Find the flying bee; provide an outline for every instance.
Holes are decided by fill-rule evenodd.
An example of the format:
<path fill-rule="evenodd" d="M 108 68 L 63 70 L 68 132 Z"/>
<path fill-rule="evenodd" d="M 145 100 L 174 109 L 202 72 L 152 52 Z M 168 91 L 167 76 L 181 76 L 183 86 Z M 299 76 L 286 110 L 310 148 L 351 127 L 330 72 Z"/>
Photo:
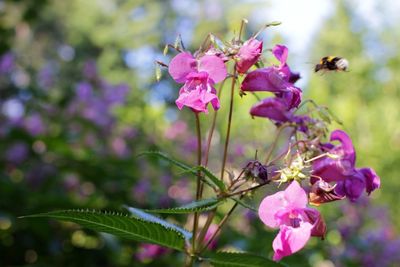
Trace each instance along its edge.
<path fill-rule="evenodd" d="M 339 71 L 345 71 L 348 69 L 349 65 L 349 63 L 347 59 L 341 57 L 327 56 L 328 57 L 324 57 L 320 60 L 319 64 L 316 65 L 314 70 L 317 72 L 321 70 L 332 71 L 334 70 Z"/>

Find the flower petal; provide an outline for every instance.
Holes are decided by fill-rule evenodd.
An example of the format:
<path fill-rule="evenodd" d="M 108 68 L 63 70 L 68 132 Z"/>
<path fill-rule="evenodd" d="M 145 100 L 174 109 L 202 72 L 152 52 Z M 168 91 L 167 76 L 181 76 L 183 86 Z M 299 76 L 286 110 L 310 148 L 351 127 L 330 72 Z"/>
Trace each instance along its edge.
<path fill-rule="evenodd" d="M 186 52 L 182 52 L 177 55 L 173 58 L 169 64 L 169 68 L 168 69 L 170 74 L 175 81 L 179 83 L 183 83 L 186 81 L 187 75 L 193 72 L 196 72 L 196 64 L 197 64 L 195 59 L 190 53 Z"/>
<path fill-rule="evenodd" d="M 292 114 L 291 112 L 287 110 L 287 106 L 286 105 L 281 99 L 277 98 L 266 98 L 255 105 L 251 108 L 250 113 L 253 116 L 261 117 L 265 117 L 275 121 L 278 122 L 284 122 L 288 121 L 292 118 Z"/>
<path fill-rule="evenodd" d="M 350 161 L 354 167 L 356 157 L 355 150 L 351 139 L 347 134 L 347 133 L 341 130 L 335 130 L 331 133 L 330 140 L 333 141 L 339 141 L 341 144 L 341 148 L 343 151 L 343 158 L 350 160 Z"/>
<path fill-rule="evenodd" d="M 302 249 L 306 244 L 310 238 L 311 234 L 311 230 L 313 227 L 310 223 L 304 222 L 297 228 L 295 228 L 284 225 L 280 226 L 280 231 L 276 237 L 273 242 L 273 248 L 275 252 L 274 257 L 273 255 L 273 260 L 278 261 L 282 259 L 283 257 L 288 256 Z"/>
<path fill-rule="evenodd" d="M 264 198 L 261 203 L 258 210 L 258 214 L 262 222 L 266 225 L 272 228 L 276 228 L 279 226 L 279 222 L 276 218 L 275 216 L 279 211 L 284 209 L 287 205 L 287 201 L 285 198 L 285 193 L 282 191 L 280 191 Z"/>
<path fill-rule="evenodd" d="M 208 73 L 210 78 L 212 79 L 214 83 L 218 83 L 222 81 L 226 78 L 227 74 L 226 66 L 225 65 L 222 59 L 216 56 L 212 55 L 205 55 L 199 59 L 198 71 L 203 71 Z"/>
<path fill-rule="evenodd" d="M 277 44 L 279 45 L 275 45 L 275 46 L 272 50 L 272 52 L 276 58 L 280 61 L 281 65 L 287 64 L 286 63 L 288 55 L 288 48 L 286 46 Z"/>
<path fill-rule="evenodd" d="M 261 56 L 262 48 L 263 43 L 262 42 L 257 40 L 257 39 L 252 38 L 248 40 L 247 40 L 239 50 L 238 54 L 236 56 L 238 60 L 236 64 L 237 71 L 240 73 L 244 73 L 257 62 L 260 56 Z"/>
<path fill-rule="evenodd" d="M 296 180 L 290 183 L 290 184 L 285 190 L 284 192 L 285 198 L 288 202 L 289 207 L 294 209 L 299 208 L 304 208 L 306 207 L 308 202 L 308 198 L 306 193 L 305 191 Z"/>
<path fill-rule="evenodd" d="M 368 194 L 369 194 L 376 189 L 380 187 L 380 178 L 373 169 L 369 168 L 362 168 L 358 170 L 363 173 L 365 177 L 366 185 L 366 190 Z"/>
<path fill-rule="evenodd" d="M 286 91 L 288 84 L 283 78 L 280 73 L 278 69 L 274 67 L 268 67 L 264 68 L 258 69 L 247 74 L 241 85 L 241 90 L 246 91 L 262 91 L 277 92 L 281 92 Z"/>

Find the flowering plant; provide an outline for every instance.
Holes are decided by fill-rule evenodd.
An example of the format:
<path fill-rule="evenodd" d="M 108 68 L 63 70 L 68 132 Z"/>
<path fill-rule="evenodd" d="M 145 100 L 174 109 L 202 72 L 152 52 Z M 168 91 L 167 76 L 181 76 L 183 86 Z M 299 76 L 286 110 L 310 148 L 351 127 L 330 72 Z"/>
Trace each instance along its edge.
<path fill-rule="evenodd" d="M 319 211 L 309 205 L 317 206 L 346 198 L 353 202 L 365 192 L 369 194 L 380 186 L 380 177 L 370 168 L 357 168 L 354 148 L 350 137 L 342 130 L 331 131 L 329 143 L 325 140 L 329 132 L 328 126 L 333 121 L 341 124 L 328 108 L 317 105 L 313 100 L 302 101 L 302 90 L 294 84 L 301 78 L 299 74 L 292 71 L 288 64 L 288 48 L 283 45 L 276 45 L 270 50 L 279 63 L 264 67 L 262 58 L 263 42 L 257 39 L 259 34 L 255 34 L 246 41 L 241 40 L 245 22 L 243 20 L 238 36 L 229 42 L 223 42 L 212 34 L 208 35 L 203 44 L 194 54 L 186 51 L 180 41 L 173 45 L 166 45 L 165 55 L 171 47 L 178 52 L 168 64 L 159 62 L 159 66 L 168 67 L 168 72 L 176 82 L 182 84 L 176 104 L 179 109 L 187 108 L 194 115 L 197 135 L 197 163 L 193 166 L 171 158 L 166 154 L 154 150 L 140 154 L 161 158 L 196 177 L 196 199 L 191 203 L 178 207 L 164 209 L 148 210 L 126 207 L 130 214 L 108 213 L 78 210 L 58 211 L 28 216 L 33 217 L 47 217 L 71 221 L 92 229 L 151 244 L 143 246 L 143 253 L 137 257 L 142 259 L 168 253 L 168 249 L 162 249 L 158 246 L 180 251 L 186 254 L 185 266 L 192 266 L 198 261 L 207 261 L 216 266 L 233 266 L 239 262 L 243 266 L 280 266 L 266 257 L 244 252 L 237 255 L 229 252 L 205 253 L 217 247 L 216 238 L 225 224 L 239 205 L 258 212 L 260 220 L 268 227 L 280 230 L 272 244 L 274 252 L 272 259 L 276 262 L 302 249 L 312 236 L 324 238 L 326 231 L 326 225 Z M 251 94 L 257 97 L 259 92 L 268 92 L 273 95 L 254 104 L 249 113 L 253 117 L 260 117 L 273 123 L 277 129 L 275 138 L 265 155 L 264 162 L 257 159 L 243 163 L 242 171 L 237 175 L 228 172 L 227 163 L 234 106 L 234 94 L 244 97 Z M 220 101 L 220 93 L 226 81 L 231 82 L 229 104 L 228 108 L 227 128 L 219 176 L 207 168 Z M 277 193 L 265 196 L 257 210 L 245 201 L 257 190 L 265 186 L 278 188 Z M 154 214 L 188 214 L 187 221 L 191 227 L 191 231 L 153 215 Z M 208 112 L 209 102 L 215 111 L 204 150 L 200 119 Z M 232 201 L 232 206 L 216 224 L 216 215 L 220 205 Z M 285 133 L 287 139 L 275 157 L 278 142 Z M 266 24 L 265 28 L 278 25 L 279 23 Z M 206 190 L 211 197 L 204 198 Z M 303 112 L 307 105 L 313 107 Z M 157 76 L 161 75 L 158 68 Z"/>

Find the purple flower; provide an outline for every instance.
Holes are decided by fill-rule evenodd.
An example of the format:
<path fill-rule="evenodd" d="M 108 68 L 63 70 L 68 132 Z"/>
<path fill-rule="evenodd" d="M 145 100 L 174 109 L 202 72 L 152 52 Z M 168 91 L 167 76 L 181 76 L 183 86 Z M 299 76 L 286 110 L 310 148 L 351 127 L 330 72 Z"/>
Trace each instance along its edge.
<path fill-rule="evenodd" d="M 6 160 L 15 164 L 20 164 L 27 159 L 29 151 L 29 148 L 27 144 L 20 142 L 16 143 L 15 143 L 10 146 L 5 153 L 5 156 Z"/>
<path fill-rule="evenodd" d="M 324 237 L 326 230 L 326 226 L 320 214 L 317 210 L 311 208 L 307 208 L 308 199 L 306 193 L 297 181 L 293 181 L 285 190 L 276 193 L 263 199 L 259 208 L 259 216 L 263 223 L 272 228 L 279 228 L 280 230 L 273 242 L 273 248 L 275 252 L 273 259 L 277 261 L 298 251 L 303 248 L 311 236 L 315 236 Z"/>
<path fill-rule="evenodd" d="M 29 134 L 33 136 L 37 136 L 43 134 L 45 131 L 45 126 L 41 117 L 39 114 L 35 113 L 25 118 L 23 125 L 25 129 Z"/>
<path fill-rule="evenodd" d="M 189 107 L 195 112 L 201 112 L 208 113 L 207 106 L 210 102 L 215 110 L 218 109 L 220 104 L 213 84 L 220 82 L 225 79 L 227 72 L 223 60 L 216 56 L 210 55 L 206 55 L 196 60 L 189 52 L 182 52 L 175 56 L 171 61 L 169 65 L 169 73 L 176 82 L 185 84 L 180 90 L 178 99 L 176 100 L 176 104 L 180 110 L 185 106 Z"/>
<path fill-rule="evenodd" d="M 266 117 L 277 122 L 285 122 L 294 120 L 295 118 L 292 114 L 292 110 L 298 107 L 301 102 L 301 96 L 302 92 L 300 88 L 294 86 L 294 82 L 298 79 L 298 75 L 292 73 L 286 62 L 288 53 L 286 46 L 278 45 L 273 48 L 273 53 L 280 62 L 280 66 L 271 66 L 266 68 L 262 68 L 251 72 L 244 79 L 241 86 L 241 90 L 253 92 L 256 91 L 265 91 L 275 93 L 275 98 L 269 98 L 265 99 L 253 106 L 250 113 L 254 116 Z"/>
<path fill-rule="evenodd" d="M 279 98 L 274 97 L 272 98 L 267 98 L 259 102 L 251 108 L 250 112 L 251 116 L 263 117 L 268 118 L 273 121 L 283 123 L 289 121 L 293 117 L 292 113 L 288 110 L 286 104 L 283 100 Z"/>
<path fill-rule="evenodd" d="M 91 84 L 87 82 L 81 82 L 76 85 L 76 94 L 79 100 L 82 101 L 89 101 L 93 96 L 93 89 Z"/>
<path fill-rule="evenodd" d="M 0 58 L 0 74 L 6 73 L 5 74 L 9 73 L 14 69 L 15 63 L 14 64 L 15 60 L 14 56 L 12 53 L 8 52 L 9 53 L 3 54 Z"/>
<path fill-rule="evenodd" d="M 334 145 L 330 143 L 322 145 L 322 149 L 333 156 L 327 156 L 314 162 L 313 167 L 313 175 L 322 179 L 326 182 L 337 182 L 335 193 L 339 196 L 346 196 L 353 201 L 361 196 L 362 192 L 365 191 L 369 194 L 376 189 L 380 187 L 380 178 L 371 168 L 355 168 L 355 164 L 356 156 L 354 147 L 350 138 L 343 130 L 336 130 L 331 133 L 330 141 L 339 141 L 340 145 Z"/>
<path fill-rule="evenodd" d="M 263 43 L 262 42 L 257 40 L 258 39 L 250 38 L 252 39 L 247 40 L 242 46 L 236 56 L 237 60 L 236 67 L 237 71 L 242 74 L 247 72 L 247 70 L 253 66 L 258 60 L 261 55 Z"/>

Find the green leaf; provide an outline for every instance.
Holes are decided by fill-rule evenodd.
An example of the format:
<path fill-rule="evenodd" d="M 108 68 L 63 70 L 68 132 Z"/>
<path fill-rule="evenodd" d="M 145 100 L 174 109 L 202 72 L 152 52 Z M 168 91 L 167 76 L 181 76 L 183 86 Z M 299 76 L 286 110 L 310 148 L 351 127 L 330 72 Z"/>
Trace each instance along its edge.
<path fill-rule="evenodd" d="M 168 228 L 172 229 L 180 233 L 181 234 L 188 240 L 192 237 L 192 233 L 176 225 L 166 221 L 158 217 L 148 213 L 140 209 L 125 206 L 126 209 L 134 216 L 139 219 L 160 224 L 165 227 Z"/>
<path fill-rule="evenodd" d="M 286 266 L 279 263 L 273 261 L 267 258 L 253 254 L 248 253 L 244 253 L 238 252 L 239 253 L 231 252 L 218 252 L 204 259 L 210 262 L 213 266 L 218 267 L 267 267 L 265 266 L 272 267 L 279 267 Z"/>
<path fill-rule="evenodd" d="M 206 167 L 202 166 L 191 167 L 183 163 L 172 158 L 168 155 L 162 152 L 158 151 L 147 151 L 137 155 L 139 156 L 146 155 L 155 156 L 163 159 L 185 171 L 190 173 L 194 175 L 197 175 L 197 171 L 202 171 L 208 179 L 208 181 L 204 181 L 209 185 L 213 184 L 216 186 L 222 191 L 226 191 L 226 188 L 224 183 L 218 178 L 208 169 Z"/>
<path fill-rule="evenodd" d="M 214 209 L 221 204 L 222 204 L 223 201 L 215 198 L 208 198 L 210 199 L 205 199 L 198 201 L 193 202 L 179 207 L 164 209 L 158 209 L 146 210 L 147 212 L 154 213 L 158 213 L 177 214 L 185 214 L 195 212 L 199 212 L 208 211 Z"/>
<path fill-rule="evenodd" d="M 185 242 L 185 238 L 183 234 L 173 228 L 155 221 L 151 221 L 137 218 L 124 214 L 112 213 L 105 213 L 97 211 L 79 210 L 64 210 L 60 211 L 56 211 L 26 216 L 22 218 L 51 218 L 60 220 L 73 222 L 93 230 L 101 232 L 109 233 L 121 238 L 143 242 L 152 243 L 182 251 L 184 250 Z"/>
<path fill-rule="evenodd" d="M 192 168 L 189 166 L 172 158 L 167 154 L 159 151 L 146 151 L 138 155 L 139 156 L 147 155 L 154 156 L 161 158 L 178 167 L 186 171 L 191 171 Z M 196 174 L 194 171 L 191 173 Z"/>
<path fill-rule="evenodd" d="M 230 199 L 231 199 L 236 202 L 240 205 L 255 212 L 258 212 L 258 210 L 254 207 L 238 198 L 231 197 Z"/>
<path fill-rule="evenodd" d="M 214 184 L 222 191 L 226 191 L 226 187 L 224 183 L 210 171 L 210 170 L 203 166 L 198 166 L 192 169 L 194 169 L 203 172 L 211 181 Z"/>

